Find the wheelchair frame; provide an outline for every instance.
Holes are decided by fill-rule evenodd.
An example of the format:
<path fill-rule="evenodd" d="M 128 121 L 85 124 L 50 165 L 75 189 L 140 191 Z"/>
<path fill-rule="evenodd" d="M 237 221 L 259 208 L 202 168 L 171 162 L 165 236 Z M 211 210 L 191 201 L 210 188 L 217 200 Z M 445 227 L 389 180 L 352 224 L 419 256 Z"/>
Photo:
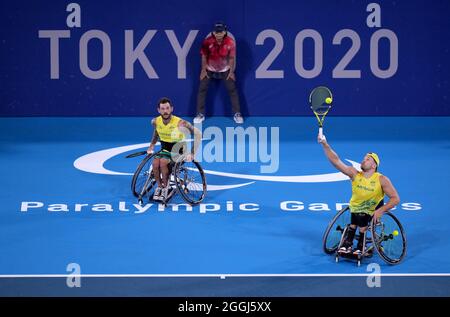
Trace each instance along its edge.
<path fill-rule="evenodd" d="M 189 192 L 188 185 L 186 178 L 182 180 L 178 175 L 184 162 L 185 155 L 181 155 L 176 162 L 170 161 L 169 166 L 170 173 L 169 180 L 169 185 L 172 189 L 171 193 L 165 200 L 157 202 L 162 202 L 165 207 L 175 195 L 176 192 L 180 193 L 183 199 L 188 203 L 192 205 L 199 204 L 205 198 L 207 190 L 206 178 L 202 168 L 198 162 L 192 161 L 200 173 L 202 181 L 202 193 L 199 199 L 193 200 L 186 194 Z M 138 198 L 138 204 L 143 205 L 144 196 L 148 196 L 149 200 L 152 200 L 153 193 L 152 189 L 155 187 L 156 181 L 153 175 L 153 169 L 151 161 L 148 169 L 145 173 L 146 179 L 140 190 L 136 188 L 138 179 L 142 170 L 149 161 L 153 159 L 153 157 L 162 151 L 162 150 L 147 155 L 141 162 L 134 173 L 131 184 L 131 189 L 134 196 Z"/>
<path fill-rule="evenodd" d="M 338 251 L 342 245 L 346 236 L 347 231 L 350 225 L 348 222 L 343 228 L 338 224 L 335 230 L 341 232 L 339 242 L 330 248 L 327 245 L 328 238 L 335 225 L 338 220 L 345 212 L 349 211 L 348 205 L 337 213 L 327 227 L 324 233 L 323 240 L 323 249 L 326 254 L 335 254 L 335 261 L 338 262 L 340 258 L 345 258 L 357 260 L 357 265 L 360 266 L 362 261 L 364 258 L 373 256 L 373 249 L 375 249 L 380 257 L 387 263 L 393 265 L 400 263 L 406 255 L 407 242 L 405 233 L 403 227 L 398 219 L 390 212 L 386 212 L 382 217 L 390 217 L 397 225 L 400 231 L 403 244 L 403 248 L 400 257 L 396 259 L 391 258 L 385 254 L 382 244 L 382 242 L 393 239 L 394 235 L 392 233 L 386 234 L 382 231 L 381 235 L 377 235 L 376 231 L 379 226 L 383 226 L 384 231 L 384 224 L 382 220 L 375 224 L 372 219 L 366 231 L 363 244 L 363 249 L 361 254 L 356 255 L 350 254 L 352 255 L 340 254 Z M 359 240 L 359 229 L 357 234 L 355 234 L 355 238 Z M 370 237 L 367 236 L 370 232 Z"/>

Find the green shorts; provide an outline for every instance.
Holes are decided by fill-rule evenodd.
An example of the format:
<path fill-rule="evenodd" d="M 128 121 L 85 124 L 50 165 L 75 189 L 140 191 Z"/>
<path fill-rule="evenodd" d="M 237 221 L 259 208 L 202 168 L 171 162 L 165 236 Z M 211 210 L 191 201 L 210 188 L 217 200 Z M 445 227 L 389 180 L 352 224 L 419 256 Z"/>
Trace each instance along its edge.
<path fill-rule="evenodd" d="M 157 158 L 169 160 L 173 162 L 174 160 L 173 161 L 172 153 L 168 151 L 163 149 L 162 151 L 155 155 L 155 158 Z"/>

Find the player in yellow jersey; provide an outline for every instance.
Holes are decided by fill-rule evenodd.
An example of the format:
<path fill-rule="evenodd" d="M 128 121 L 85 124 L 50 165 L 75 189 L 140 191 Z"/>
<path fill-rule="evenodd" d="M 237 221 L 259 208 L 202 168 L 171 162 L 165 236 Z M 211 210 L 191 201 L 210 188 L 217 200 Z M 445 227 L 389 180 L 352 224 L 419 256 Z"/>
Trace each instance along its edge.
<path fill-rule="evenodd" d="M 186 149 L 186 145 L 184 141 L 186 134 L 194 135 L 194 142 L 191 153 L 187 154 L 186 160 L 190 161 L 193 160 L 197 149 L 201 141 L 201 131 L 194 127 L 188 122 L 174 115 L 173 114 L 173 105 L 170 99 L 164 97 L 158 101 L 157 110 L 160 115 L 152 120 L 152 125 L 154 128 L 153 136 L 149 147 L 147 153 L 153 153 L 156 142 L 160 140 L 162 151 L 156 155 L 153 160 L 152 167 L 155 178 L 158 185 L 154 193 L 153 200 L 166 200 L 171 190 L 169 183 L 170 172 L 169 169 L 169 163 L 174 160 L 174 156 L 182 154 Z"/>
<path fill-rule="evenodd" d="M 349 177 L 352 183 L 352 196 L 350 201 L 351 223 L 342 246 L 337 252 L 346 254 L 351 253 L 355 234 L 357 226 L 359 227 L 360 237 L 356 248 L 352 253 L 356 255 L 361 254 L 363 246 L 364 237 L 369 223 L 373 216 L 376 221 L 384 212 L 388 211 L 397 205 L 400 201 L 398 193 L 389 178 L 379 173 L 378 169 L 380 162 L 378 155 L 372 152 L 367 153 L 361 163 L 362 172 L 351 166 L 345 165 L 340 159 L 327 142 L 325 136 L 318 135 L 318 141 L 323 147 L 325 153 L 330 163 L 341 172 Z M 389 201 L 383 205 L 384 194 L 389 197 Z"/>

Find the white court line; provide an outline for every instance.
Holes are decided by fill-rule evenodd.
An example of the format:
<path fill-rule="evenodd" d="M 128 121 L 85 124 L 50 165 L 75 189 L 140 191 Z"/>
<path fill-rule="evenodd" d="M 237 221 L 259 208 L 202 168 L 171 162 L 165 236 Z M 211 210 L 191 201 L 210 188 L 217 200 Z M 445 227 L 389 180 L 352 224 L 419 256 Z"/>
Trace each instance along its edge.
<path fill-rule="evenodd" d="M 360 277 L 375 276 L 373 275 L 384 277 L 450 277 L 450 273 L 394 273 L 376 274 L 372 273 L 338 274 L 329 273 L 331 274 L 22 274 L 0 275 L 0 278 L 47 278 L 70 277 L 82 277 L 105 278 L 119 278 L 128 277 L 132 278 L 149 277 L 159 278 L 163 277 L 171 278 L 178 277 L 182 278 L 197 277 L 205 277 L 203 278 L 212 277 L 218 278 L 235 277 Z"/>

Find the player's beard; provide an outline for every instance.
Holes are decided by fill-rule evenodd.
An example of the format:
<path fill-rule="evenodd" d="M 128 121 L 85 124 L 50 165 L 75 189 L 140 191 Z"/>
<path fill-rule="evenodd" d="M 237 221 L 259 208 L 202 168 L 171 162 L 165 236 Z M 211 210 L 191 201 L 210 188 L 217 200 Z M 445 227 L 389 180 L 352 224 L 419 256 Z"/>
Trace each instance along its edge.
<path fill-rule="evenodd" d="M 371 170 L 372 166 L 366 167 L 365 168 L 363 164 L 361 164 L 361 169 L 363 172 L 367 172 Z M 376 169 L 375 170 L 376 172 Z"/>

